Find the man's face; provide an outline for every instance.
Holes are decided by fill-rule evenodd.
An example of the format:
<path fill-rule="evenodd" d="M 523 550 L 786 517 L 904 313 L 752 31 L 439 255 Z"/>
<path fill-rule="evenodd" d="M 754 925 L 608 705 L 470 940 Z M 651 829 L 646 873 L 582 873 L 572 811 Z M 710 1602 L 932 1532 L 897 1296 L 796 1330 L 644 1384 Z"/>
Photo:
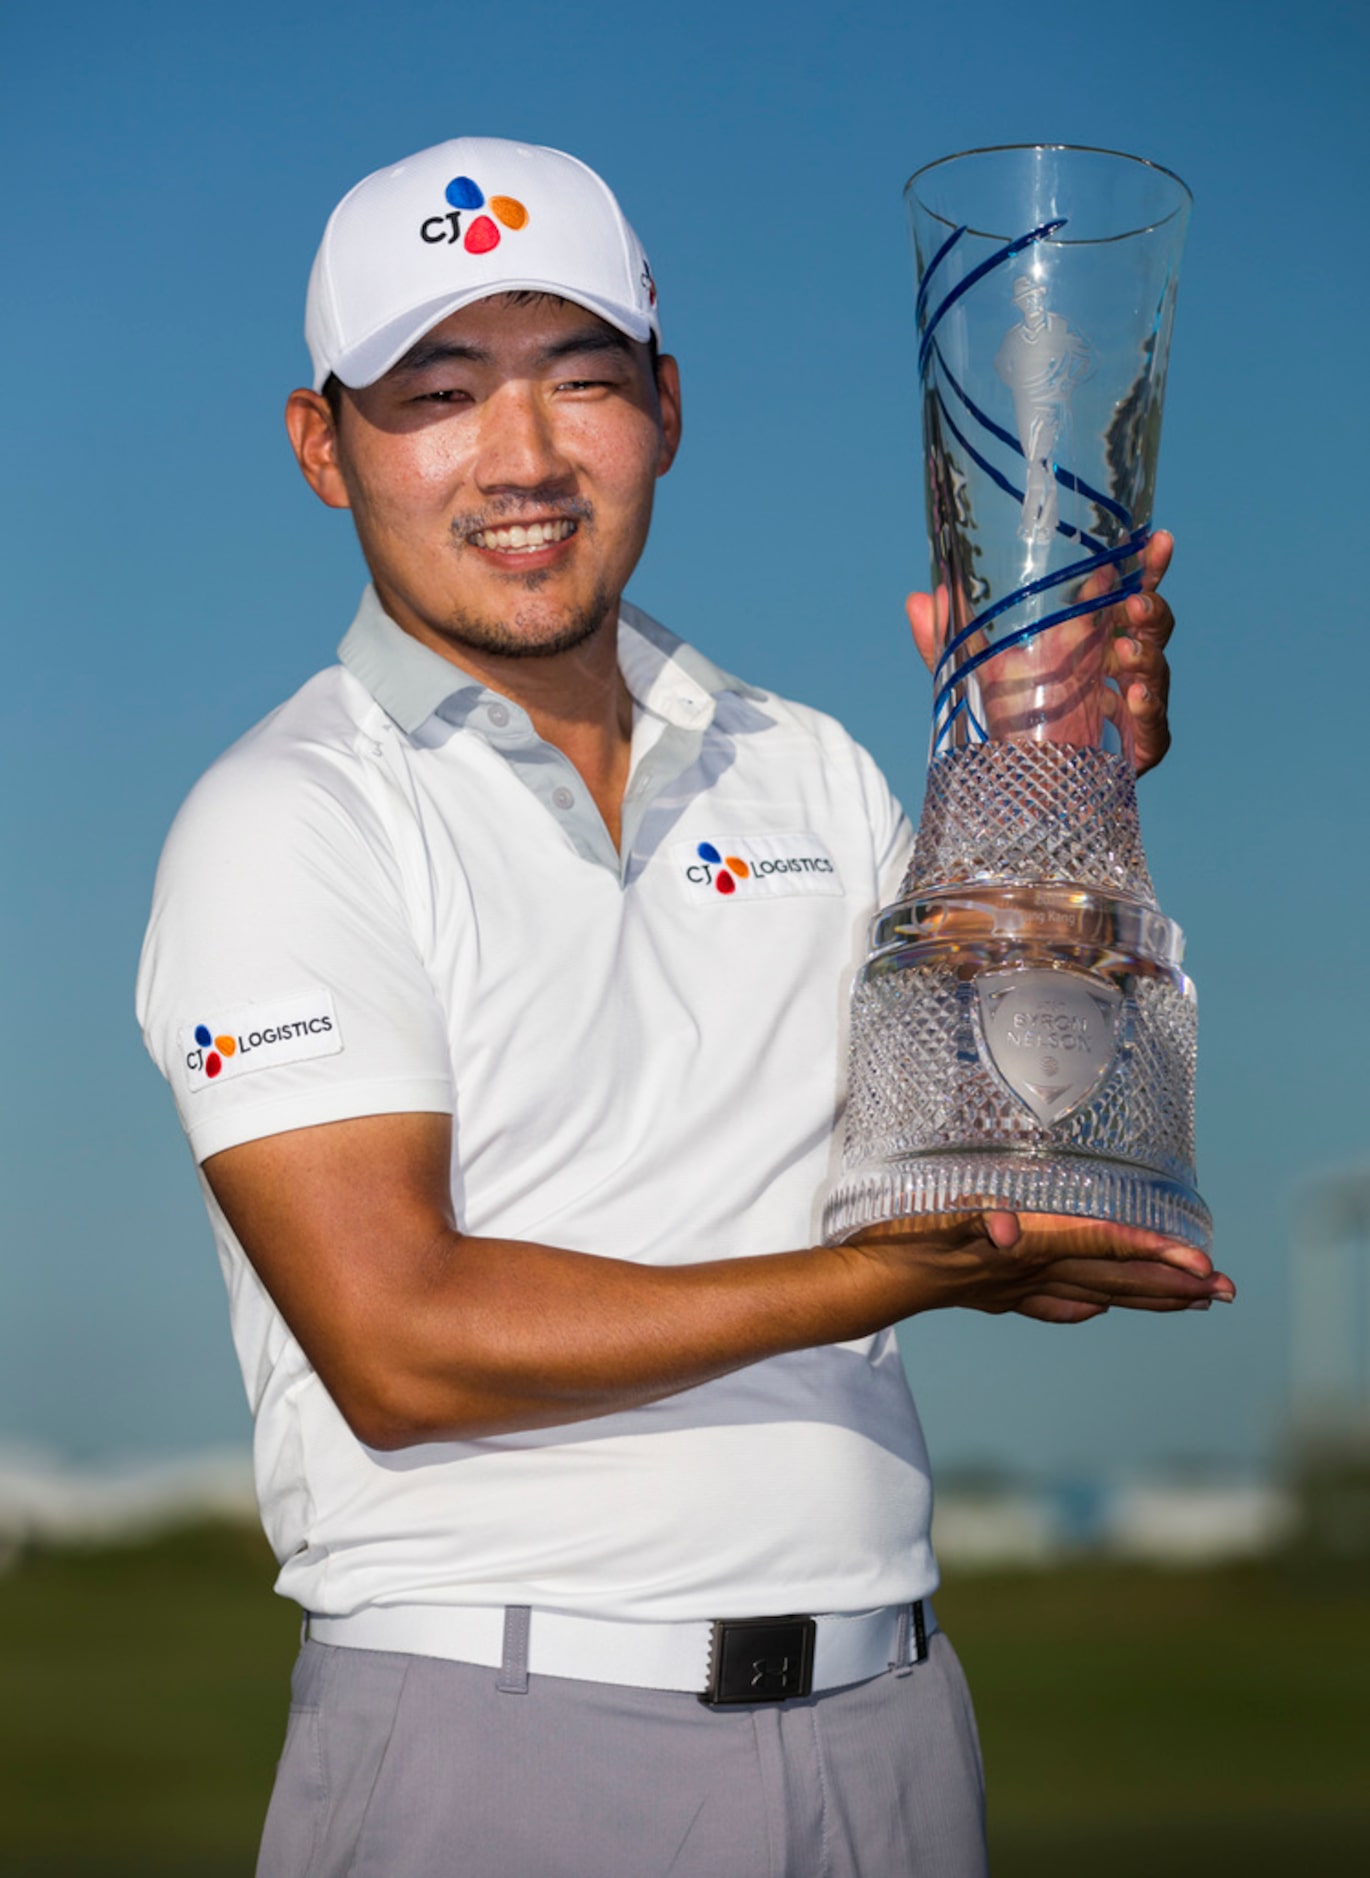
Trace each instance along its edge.
<path fill-rule="evenodd" d="M 499 295 L 465 308 L 439 324 L 377 384 L 344 395 L 335 428 L 313 393 L 294 393 L 287 419 L 307 478 L 327 503 L 350 508 L 382 605 L 407 631 L 448 654 L 550 655 L 580 644 L 611 617 L 647 537 L 656 478 L 670 466 L 679 437 L 678 380 L 673 359 L 662 359 L 655 380 L 647 349 L 573 303 Z"/>
<path fill-rule="evenodd" d="M 1034 288 L 1025 291 L 1018 297 L 1026 325 L 1034 330 L 1043 323 L 1045 308 L 1045 288 Z"/>

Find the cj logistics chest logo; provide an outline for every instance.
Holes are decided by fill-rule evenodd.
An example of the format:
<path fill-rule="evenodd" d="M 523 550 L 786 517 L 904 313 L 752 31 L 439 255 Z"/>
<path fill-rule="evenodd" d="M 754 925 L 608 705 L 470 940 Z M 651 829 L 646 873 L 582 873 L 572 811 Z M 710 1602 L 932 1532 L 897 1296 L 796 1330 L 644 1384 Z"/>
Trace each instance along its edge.
<path fill-rule="evenodd" d="M 187 1086 L 192 1093 L 230 1081 L 242 1075 L 341 1052 L 343 1044 L 330 991 L 317 986 L 284 999 L 245 1006 L 230 1013 L 221 1013 L 215 1022 L 197 1022 L 180 1029 L 179 1040 Z"/>
<path fill-rule="evenodd" d="M 739 902 L 809 894 L 841 895 L 844 889 L 835 864 L 824 844 L 809 832 L 721 837 L 675 844 L 671 854 L 690 899 L 720 899 Z"/>
<path fill-rule="evenodd" d="M 452 245 L 460 241 L 469 253 L 477 255 L 492 251 L 501 241 L 501 227 L 513 232 L 521 231 L 529 222 L 529 213 L 524 204 L 511 196 L 496 194 L 487 198 L 478 183 L 471 177 L 463 175 L 452 179 L 445 188 L 447 211 L 429 216 L 419 225 L 420 238 L 428 245 Z M 488 208 L 489 213 L 478 213 Z"/>

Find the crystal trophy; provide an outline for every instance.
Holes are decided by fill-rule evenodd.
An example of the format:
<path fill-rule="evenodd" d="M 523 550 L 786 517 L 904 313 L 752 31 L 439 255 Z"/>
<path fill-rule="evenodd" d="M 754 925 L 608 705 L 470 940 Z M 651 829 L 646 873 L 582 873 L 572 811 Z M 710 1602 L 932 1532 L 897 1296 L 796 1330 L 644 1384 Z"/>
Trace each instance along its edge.
<path fill-rule="evenodd" d="M 829 1243 L 898 1218 L 999 1208 L 1090 1217 L 1151 1228 L 1207 1250 L 1212 1220 L 1194 1185 L 1195 991 L 1182 969 L 1183 933 L 1158 907 L 1140 837 L 1131 734 L 1113 642 L 1129 630 L 1122 601 L 1142 587 L 1141 559 L 1149 534 L 1178 265 L 1191 198 L 1185 184 L 1159 166 L 1106 151 L 1036 146 L 972 151 L 921 168 L 906 187 L 918 280 L 916 311 L 929 523 L 939 611 L 929 770 L 915 853 L 896 903 L 878 913 L 853 992 L 850 1073 L 841 1168 L 827 1194 L 823 1232 Z"/>

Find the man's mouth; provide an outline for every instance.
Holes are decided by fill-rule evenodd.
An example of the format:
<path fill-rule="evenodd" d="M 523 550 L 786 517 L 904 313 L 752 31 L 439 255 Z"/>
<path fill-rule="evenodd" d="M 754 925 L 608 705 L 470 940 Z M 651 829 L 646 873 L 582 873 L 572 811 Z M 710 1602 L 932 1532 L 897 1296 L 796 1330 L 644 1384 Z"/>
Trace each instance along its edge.
<path fill-rule="evenodd" d="M 467 537 L 472 546 L 503 552 L 531 552 L 563 541 L 576 532 L 578 524 L 570 518 L 558 518 L 546 521 L 488 527 L 473 532 Z"/>

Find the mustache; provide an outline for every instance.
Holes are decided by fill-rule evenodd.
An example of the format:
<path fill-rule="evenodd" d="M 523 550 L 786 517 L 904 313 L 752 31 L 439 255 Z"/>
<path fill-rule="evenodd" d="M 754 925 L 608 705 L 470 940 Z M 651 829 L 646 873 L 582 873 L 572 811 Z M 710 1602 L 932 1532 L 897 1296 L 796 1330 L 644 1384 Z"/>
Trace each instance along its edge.
<path fill-rule="evenodd" d="M 587 499 L 553 492 L 531 489 L 521 494 L 496 498 L 480 509 L 463 512 L 449 520 L 449 533 L 455 542 L 463 542 L 475 533 L 513 521 L 526 519 L 533 513 L 538 520 L 569 520 L 579 524 L 594 525 L 594 505 Z"/>

